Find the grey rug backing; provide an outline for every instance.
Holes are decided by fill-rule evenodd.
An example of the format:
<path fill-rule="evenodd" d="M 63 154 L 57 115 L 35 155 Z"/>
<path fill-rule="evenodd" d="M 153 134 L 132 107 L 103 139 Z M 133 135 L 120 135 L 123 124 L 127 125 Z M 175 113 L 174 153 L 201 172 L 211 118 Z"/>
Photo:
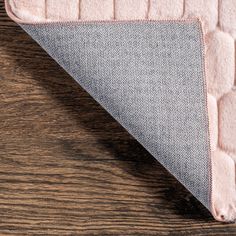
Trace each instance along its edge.
<path fill-rule="evenodd" d="M 170 172 L 198 199 L 210 210 L 210 171 L 209 156 L 208 121 L 206 111 L 206 100 L 204 84 L 203 49 L 200 26 L 198 22 L 140 22 L 110 22 L 32 25 L 21 25 L 56 61 L 122 125 Z"/>

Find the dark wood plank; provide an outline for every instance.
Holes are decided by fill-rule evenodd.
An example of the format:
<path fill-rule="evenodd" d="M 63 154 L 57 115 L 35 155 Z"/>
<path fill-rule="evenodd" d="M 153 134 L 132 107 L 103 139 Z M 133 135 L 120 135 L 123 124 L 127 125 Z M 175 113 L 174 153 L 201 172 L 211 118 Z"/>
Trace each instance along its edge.
<path fill-rule="evenodd" d="M 29 36 L 7 17 L 4 8 L 3 0 L 0 0 L 0 175 L 0 235 L 236 235 L 236 229 L 234 225 L 224 224 L 216 222 L 202 205 L 195 199 L 159 164 L 115 121 L 34 42 Z"/>

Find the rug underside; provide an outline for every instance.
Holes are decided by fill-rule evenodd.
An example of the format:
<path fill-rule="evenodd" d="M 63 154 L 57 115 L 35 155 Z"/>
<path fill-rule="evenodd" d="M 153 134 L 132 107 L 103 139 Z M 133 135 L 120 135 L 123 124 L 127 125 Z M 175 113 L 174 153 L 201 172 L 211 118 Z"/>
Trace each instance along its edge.
<path fill-rule="evenodd" d="M 204 79 L 203 44 L 199 22 L 140 22 L 136 22 L 122 22 L 110 23 L 106 22 L 69 24 L 54 24 L 32 25 L 22 24 L 21 27 L 28 33 L 90 94 L 171 173 L 200 201 L 210 210 L 210 176 L 208 120 L 206 112 L 206 91 Z"/>

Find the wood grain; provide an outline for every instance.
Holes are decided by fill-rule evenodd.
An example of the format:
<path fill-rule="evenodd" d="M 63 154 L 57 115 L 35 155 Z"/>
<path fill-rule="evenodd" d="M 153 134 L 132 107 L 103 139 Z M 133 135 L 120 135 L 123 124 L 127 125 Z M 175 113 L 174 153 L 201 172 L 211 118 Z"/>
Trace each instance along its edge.
<path fill-rule="evenodd" d="M 204 207 L 193 197 L 136 141 L 113 119 L 36 44 L 29 36 L 7 17 L 4 8 L 3 0 L 0 0 L 0 177 L 0 235 L 179 235 L 236 235 L 236 227 L 232 225 L 219 223 L 215 221 Z"/>

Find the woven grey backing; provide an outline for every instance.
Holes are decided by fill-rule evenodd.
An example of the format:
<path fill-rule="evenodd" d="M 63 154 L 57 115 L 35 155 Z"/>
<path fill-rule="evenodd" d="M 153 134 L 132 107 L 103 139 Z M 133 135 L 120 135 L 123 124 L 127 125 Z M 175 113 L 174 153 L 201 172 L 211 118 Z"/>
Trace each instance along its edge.
<path fill-rule="evenodd" d="M 198 22 L 157 22 L 148 21 L 144 22 L 109 22 L 32 25 L 20 25 L 85 89 L 118 121 L 201 202 L 209 209 L 209 195 L 210 189 L 209 182 L 210 174 L 208 128 L 208 122 L 206 114 L 203 68 L 203 48 L 200 27 Z"/>

